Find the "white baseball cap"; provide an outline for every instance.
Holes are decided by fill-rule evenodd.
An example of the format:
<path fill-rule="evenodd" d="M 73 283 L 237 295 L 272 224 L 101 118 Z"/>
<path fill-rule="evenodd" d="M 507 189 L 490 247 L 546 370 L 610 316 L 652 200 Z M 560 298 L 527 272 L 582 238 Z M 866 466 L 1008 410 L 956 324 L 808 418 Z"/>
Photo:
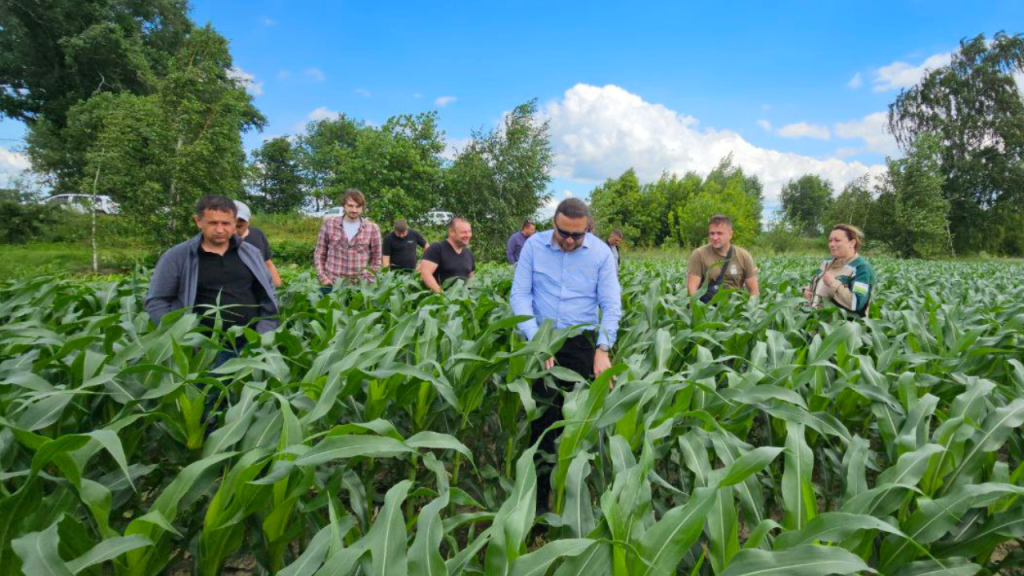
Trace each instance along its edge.
<path fill-rule="evenodd" d="M 250 221 L 251 216 L 251 212 L 249 207 L 244 203 L 235 199 L 234 204 L 236 205 L 237 213 L 237 218 L 240 219 L 245 220 L 246 222 Z"/>

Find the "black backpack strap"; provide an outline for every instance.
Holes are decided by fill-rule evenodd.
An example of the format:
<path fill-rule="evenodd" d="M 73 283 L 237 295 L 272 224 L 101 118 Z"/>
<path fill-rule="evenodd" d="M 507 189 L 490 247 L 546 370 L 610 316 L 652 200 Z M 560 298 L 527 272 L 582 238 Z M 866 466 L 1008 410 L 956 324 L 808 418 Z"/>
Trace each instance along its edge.
<path fill-rule="evenodd" d="M 734 254 L 734 248 L 735 247 L 731 246 L 727 254 L 726 259 L 723 263 L 721 267 L 719 275 L 715 281 L 714 286 L 718 287 L 723 283 L 727 267 L 733 258 Z"/>

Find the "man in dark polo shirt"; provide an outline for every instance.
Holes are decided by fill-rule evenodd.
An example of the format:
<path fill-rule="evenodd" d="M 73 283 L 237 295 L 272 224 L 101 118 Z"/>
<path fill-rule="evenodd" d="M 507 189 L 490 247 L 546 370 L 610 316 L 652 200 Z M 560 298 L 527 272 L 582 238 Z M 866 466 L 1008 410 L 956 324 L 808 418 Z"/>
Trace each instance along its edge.
<path fill-rule="evenodd" d="M 215 316 L 205 314 L 213 306 L 227 307 L 220 312 L 223 328 L 254 325 L 257 332 L 265 333 L 279 326 L 278 309 L 273 282 L 259 249 L 245 242 L 235 234 L 237 210 L 233 201 L 221 195 L 205 196 L 198 202 L 194 219 L 201 233 L 190 240 L 174 246 L 162 255 L 154 270 L 145 302 L 147 312 L 156 325 L 169 312 L 183 308 L 190 309 L 203 316 L 201 323 L 213 328 Z M 229 343 L 216 359 L 215 367 L 238 354 L 235 343 Z"/>
<path fill-rule="evenodd" d="M 395 220 L 393 231 L 383 237 L 382 246 L 383 267 L 395 270 L 411 271 L 417 269 L 417 246 L 422 247 L 425 251 L 430 245 L 419 232 L 410 228 L 405 220 Z"/>
<path fill-rule="evenodd" d="M 420 275 L 425 285 L 434 292 L 439 293 L 443 291 L 442 287 L 447 280 L 454 278 L 465 280 L 473 278 L 475 268 L 475 260 L 472 252 L 468 245 L 472 235 L 472 229 L 468 221 L 462 218 L 453 218 L 448 226 L 448 236 L 446 240 L 431 245 L 424 253 L 420 268 Z"/>

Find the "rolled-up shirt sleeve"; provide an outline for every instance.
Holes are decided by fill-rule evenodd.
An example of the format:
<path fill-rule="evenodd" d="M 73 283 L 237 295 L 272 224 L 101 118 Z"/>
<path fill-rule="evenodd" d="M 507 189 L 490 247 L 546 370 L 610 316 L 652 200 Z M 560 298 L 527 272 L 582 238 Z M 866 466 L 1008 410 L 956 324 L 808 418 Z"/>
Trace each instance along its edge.
<path fill-rule="evenodd" d="M 521 250 L 519 260 L 516 266 L 514 278 L 510 296 L 510 303 L 514 314 L 518 316 L 530 316 L 530 319 L 521 322 L 518 326 L 528 340 L 532 340 L 538 330 L 538 323 L 534 317 L 533 296 L 533 273 L 534 259 L 533 248 L 535 243 L 527 242 Z"/>
<path fill-rule="evenodd" d="M 621 294 L 621 288 L 618 277 L 618 269 L 610 252 L 599 268 L 597 294 L 601 315 L 597 344 L 612 347 L 616 342 L 618 328 L 622 313 Z"/>

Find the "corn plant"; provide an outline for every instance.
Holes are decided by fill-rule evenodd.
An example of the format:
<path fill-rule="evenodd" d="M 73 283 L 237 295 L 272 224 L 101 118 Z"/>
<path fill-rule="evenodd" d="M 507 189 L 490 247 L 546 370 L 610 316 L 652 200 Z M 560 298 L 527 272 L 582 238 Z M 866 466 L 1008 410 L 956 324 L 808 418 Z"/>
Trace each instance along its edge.
<path fill-rule="evenodd" d="M 879 279 L 868 318 L 854 321 L 837 310 L 804 310 L 799 291 L 815 265 L 811 259 L 780 257 L 760 261 L 762 296 L 721 292 L 708 307 L 685 295 L 685 263 L 628 262 L 622 268 L 624 315 L 612 369 L 593 381 L 543 362 L 576 330 L 553 330 L 548 323 L 530 343 L 518 337 L 508 299 L 512 273 L 504 267 L 486 266 L 472 283 L 436 296 L 409 277 L 385 275 L 375 284 L 342 287 L 322 298 L 311 272 L 286 273 L 281 328 L 267 335 L 218 323 L 204 328 L 195 314 L 178 311 L 154 327 L 141 307 L 148 281 L 144 273 L 97 283 L 43 278 L 0 285 L 0 574 L 153 574 L 177 569 L 213 575 L 243 557 L 260 573 L 299 576 L 346 574 L 660 575 L 993 574 L 1024 562 L 1018 543 L 1024 538 L 1024 292 L 1019 265 L 875 261 Z M 541 411 L 532 388 L 557 379 L 576 383 L 565 395 L 562 419 L 545 433 L 559 437 L 556 454 L 541 454 L 529 426 Z M 214 370 L 212 363 L 223 343 L 238 338 L 247 343 L 238 357 Z M 538 483 L 551 483 L 552 501 L 537 503 Z M 537 474 L 541 458 L 554 463 L 551 474 Z"/>

